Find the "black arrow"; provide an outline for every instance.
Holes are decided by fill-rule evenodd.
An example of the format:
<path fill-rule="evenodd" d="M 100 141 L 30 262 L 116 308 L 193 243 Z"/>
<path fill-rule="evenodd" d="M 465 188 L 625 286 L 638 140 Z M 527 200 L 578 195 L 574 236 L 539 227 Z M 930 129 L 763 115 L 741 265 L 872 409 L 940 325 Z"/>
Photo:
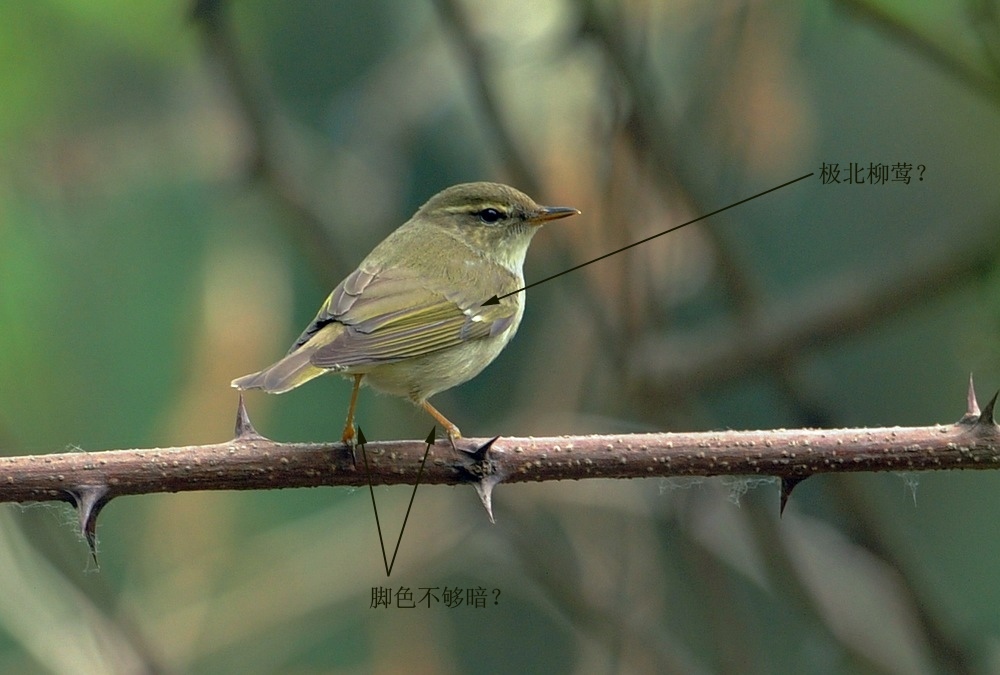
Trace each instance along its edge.
<path fill-rule="evenodd" d="M 805 179 L 814 175 L 814 171 L 723 207 L 671 228 L 585 262 L 511 292 L 499 296 L 495 295 L 484 302 L 483 306 L 498 304 L 500 299 L 516 294 L 530 288 L 609 257 L 649 241 L 737 206 Z"/>
<path fill-rule="evenodd" d="M 375 518 L 387 577 L 389 577 L 396 558 L 406 524 L 424 468 L 430 447 L 434 444 L 436 437 L 436 426 L 432 428 L 426 440 L 427 446 L 416 479 L 410 499 L 391 561 L 387 557 L 376 504 L 369 466 L 365 449 L 366 439 L 360 426 L 358 426 L 358 444 L 361 448 L 370 490 Z"/>

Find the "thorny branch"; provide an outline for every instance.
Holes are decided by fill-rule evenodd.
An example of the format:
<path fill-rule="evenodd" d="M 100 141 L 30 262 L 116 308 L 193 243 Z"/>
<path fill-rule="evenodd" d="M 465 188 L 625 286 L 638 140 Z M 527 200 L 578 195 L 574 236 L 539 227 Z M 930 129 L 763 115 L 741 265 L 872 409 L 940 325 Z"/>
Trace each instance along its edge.
<path fill-rule="evenodd" d="M 825 473 L 1000 468 L 1000 427 L 994 422 L 995 395 L 981 413 L 970 381 L 966 414 L 955 424 L 907 428 L 813 429 L 575 436 L 536 438 L 459 439 L 454 449 L 448 441 L 440 441 L 430 449 L 420 484 L 474 484 L 492 521 L 492 488 L 501 483 L 574 479 L 736 475 L 771 476 L 780 479 L 782 511 L 793 488 L 808 477 Z M 351 448 L 339 443 L 283 443 L 262 437 L 251 424 L 241 397 L 234 439 L 224 443 L 157 449 L 134 449 L 0 458 L 0 502 L 68 501 L 78 508 L 81 529 L 93 547 L 97 514 L 113 497 L 166 492 L 366 485 L 367 473 L 357 468 Z M 428 443 L 404 440 L 366 443 L 365 448 L 373 484 L 415 484 Z"/>

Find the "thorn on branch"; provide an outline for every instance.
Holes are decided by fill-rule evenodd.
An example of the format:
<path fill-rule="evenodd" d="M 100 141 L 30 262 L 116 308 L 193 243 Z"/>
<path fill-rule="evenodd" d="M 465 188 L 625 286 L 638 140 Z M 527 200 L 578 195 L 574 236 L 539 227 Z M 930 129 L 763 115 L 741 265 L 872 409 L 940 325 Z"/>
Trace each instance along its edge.
<path fill-rule="evenodd" d="M 245 403 L 244 396 L 240 392 L 235 427 L 235 438 L 238 440 L 263 439 L 264 437 L 257 432 L 250 420 Z"/>
<path fill-rule="evenodd" d="M 990 400 L 981 411 L 979 407 L 973 384 L 972 375 L 970 374 L 967 396 L 967 408 L 966 412 L 957 424 L 973 427 L 983 426 L 998 429 L 995 419 L 995 407 L 1000 391 L 994 394 Z"/>
<path fill-rule="evenodd" d="M 789 498 L 794 488 L 799 484 L 808 478 L 808 476 L 803 476 L 799 477 L 780 477 L 780 496 L 779 517 L 782 515 L 785 509 Z"/>
<path fill-rule="evenodd" d="M 496 436 L 472 451 L 461 450 L 467 456 L 457 467 L 470 479 L 486 510 L 491 523 L 496 524 L 492 510 L 492 494 L 494 487 L 502 481 L 504 476 L 499 472 L 497 464 L 490 455 L 493 444 L 501 437 Z"/>
<path fill-rule="evenodd" d="M 975 424 L 980 419 L 980 410 L 975 391 L 972 372 L 970 374 L 967 395 L 967 409 L 965 413 L 958 423 L 961 424 Z"/>
<path fill-rule="evenodd" d="M 467 453 L 472 461 L 478 464 L 483 464 L 491 461 L 490 453 L 493 445 L 501 436 L 495 436 L 484 444 L 473 451 L 462 451 Z"/>
<path fill-rule="evenodd" d="M 492 492 L 494 487 L 501 482 L 500 477 L 494 474 L 483 478 L 473 485 L 483 504 L 487 512 L 491 524 L 495 524 L 495 520 L 492 509 Z"/>
<path fill-rule="evenodd" d="M 81 534 L 86 540 L 95 564 L 98 564 L 96 552 L 96 526 L 97 518 L 101 510 L 110 500 L 108 487 L 100 484 L 100 486 L 84 486 L 77 489 L 65 491 L 71 498 L 78 513 L 78 520 Z"/>
<path fill-rule="evenodd" d="M 992 426 L 996 426 L 996 423 L 994 419 L 994 411 L 997 400 L 1000 395 L 1000 389 L 993 396 L 983 409 L 981 414 L 978 419 L 978 424 L 983 424 Z"/>

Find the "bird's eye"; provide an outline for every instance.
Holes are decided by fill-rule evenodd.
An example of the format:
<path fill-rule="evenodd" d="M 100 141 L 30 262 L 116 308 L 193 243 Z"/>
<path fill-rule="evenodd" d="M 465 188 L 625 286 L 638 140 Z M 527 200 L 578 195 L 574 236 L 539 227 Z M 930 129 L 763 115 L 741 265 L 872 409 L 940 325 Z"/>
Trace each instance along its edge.
<path fill-rule="evenodd" d="M 506 217 L 505 214 L 497 209 L 491 208 L 487 208 L 475 213 L 481 221 L 487 224 L 493 224 L 498 222 Z"/>

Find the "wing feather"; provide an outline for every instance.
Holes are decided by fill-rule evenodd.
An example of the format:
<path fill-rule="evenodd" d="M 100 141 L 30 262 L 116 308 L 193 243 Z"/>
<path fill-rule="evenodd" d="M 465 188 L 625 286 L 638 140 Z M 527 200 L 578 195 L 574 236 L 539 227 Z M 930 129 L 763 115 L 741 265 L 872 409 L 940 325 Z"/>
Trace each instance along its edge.
<path fill-rule="evenodd" d="M 421 356 L 466 342 L 499 334 L 512 325 L 517 313 L 517 304 L 511 300 L 488 306 L 482 305 L 486 298 L 471 297 L 467 289 L 446 293 L 430 288 L 412 272 L 395 268 L 374 270 L 361 267 L 346 278 L 331 294 L 312 323 L 297 340 L 291 352 L 311 342 L 313 346 L 310 362 L 320 368 L 341 369 L 388 363 Z M 492 287 L 517 289 L 519 280 L 504 269 L 493 272 L 497 278 Z"/>

